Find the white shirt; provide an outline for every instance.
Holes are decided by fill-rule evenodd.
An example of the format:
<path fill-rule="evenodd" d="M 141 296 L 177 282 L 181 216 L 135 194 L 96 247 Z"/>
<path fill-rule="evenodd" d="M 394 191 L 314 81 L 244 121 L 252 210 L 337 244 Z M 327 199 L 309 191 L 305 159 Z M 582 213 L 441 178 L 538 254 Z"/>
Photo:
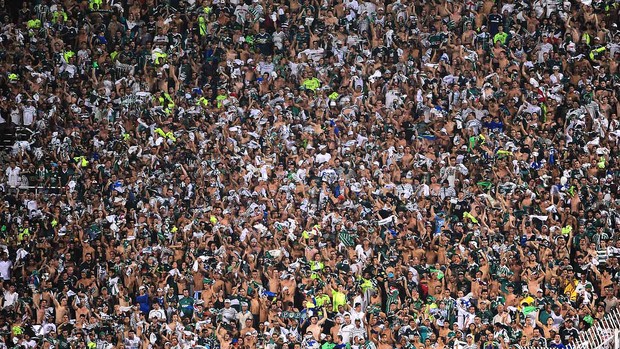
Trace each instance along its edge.
<path fill-rule="evenodd" d="M 317 49 L 307 49 L 303 51 L 302 51 L 298 54 L 298 58 L 301 58 L 304 53 L 307 57 L 315 62 L 319 62 L 324 56 L 324 52 L 325 53 L 323 48 L 319 48 Z"/>
<path fill-rule="evenodd" d="M 272 39 L 274 44 L 278 49 L 282 49 L 283 48 L 284 40 L 286 36 L 286 34 L 282 31 L 277 31 L 279 32 L 274 32 L 272 35 Z"/>
<path fill-rule="evenodd" d="M 7 184 L 11 187 L 18 187 L 21 183 L 21 178 L 20 174 L 21 172 L 21 168 L 17 166 L 13 167 L 15 168 L 8 167 L 6 171 L 6 175 L 8 179 Z"/>
<path fill-rule="evenodd" d="M 28 126 L 32 125 L 36 114 L 36 110 L 34 106 L 23 107 L 23 125 Z"/>
<path fill-rule="evenodd" d="M 250 319 L 254 318 L 253 317 L 250 311 L 246 311 L 245 313 L 243 312 L 239 312 L 236 314 L 236 318 L 241 327 L 241 329 L 245 329 L 247 327 L 246 325 L 246 321 L 248 318 Z"/>
<path fill-rule="evenodd" d="M 355 339 L 357 337 L 366 338 L 366 331 L 361 327 L 353 326 L 353 328 L 351 330 L 351 340 Z"/>
<path fill-rule="evenodd" d="M 363 321 L 365 317 L 365 313 L 362 311 L 358 312 L 354 309 L 351 309 L 350 311 L 351 319 L 352 319 L 354 323 L 356 319 L 360 319 L 361 327 L 363 328 L 364 326 Z"/>
<path fill-rule="evenodd" d="M 330 153 L 327 153 L 323 154 L 317 154 L 315 158 L 315 162 L 319 164 L 321 164 L 327 162 L 331 160 L 331 155 Z"/>
<path fill-rule="evenodd" d="M 6 261 L 0 261 L 0 277 L 4 280 L 10 280 L 11 276 L 11 269 L 13 264 L 12 261 L 8 260 Z"/>
<path fill-rule="evenodd" d="M 355 11 L 357 11 L 359 8 L 359 4 L 356 0 L 352 0 L 345 4 L 346 7 Z"/>
<path fill-rule="evenodd" d="M 259 65 L 259 70 L 261 74 L 271 74 L 271 72 L 273 72 L 275 68 L 275 66 L 273 63 L 269 62 L 260 62 Z"/>
<path fill-rule="evenodd" d="M 28 212 L 36 211 L 38 207 L 37 204 L 38 203 L 34 200 L 26 200 L 25 202 L 25 206 L 28 208 Z"/>
<path fill-rule="evenodd" d="M 426 184 L 421 184 L 419 188 L 418 189 L 418 196 L 422 196 L 427 197 L 430 195 L 430 187 Z"/>
<path fill-rule="evenodd" d="M 558 73 L 556 77 L 556 74 L 552 74 L 550 77 L 550 81 L 555 85 L 560 83 L 564 76 L 562 73 Z"/>
<path fill-rule="evenodd" d="M 342 326 L 339 332 L 339 335 L 342 336 L 343 340 L 342 338 L 343 343 L 350 343 L 353 330 L 355 326 L 356 325 L 350 324 L 348 325 Z"/>
<path fill-rule="evenodd" d="M 19 109 L 12 109 L 10 113 L 11 118 L 11 122 L 16 125 L 21 125 L 21 115 L 19 111 Z"/>
<path fill-rule="evenodd" d="M 47 323 L 43 325 L 42 325 L 40 330 L 39 333 L 41 335 L 46 335 L 50 333 L 52 331 L 56 332 L 56 328 L 55 324 L 51 323 Z"/>
<path fill-rule="evenodd" d="M 159 308 L 161 309 L 154 309 L 149 312 L 149 320 L 156 319 L 160 320 L 164 320 L 166 319 L 166 315 L 163 309 Z"/>
<path fill-rule="evenodd" d="M 5 308 L 13 305 L 16 304 L 17 301 L 19 297 L 18 293 L 16 292 L 11 293 L 11 292 L 7 290 L 7 291 L 4 292 L 4 300 L 3 307 Z"/>
<path fill-rule="evenodd" d="M 31 339 L 31 340 L 23 342 L 22 344 L 29 348 L 35 348 L 37 344 L 37 342 L 35 340 Z"/>
<path fill-rule="evenodd" d="M 138 349 L 140 345 L 140 339 L 136 336 L 135 335 L 133 339 L 127 338 L 126 337 L 124 342 L 127 348 L 130 349 Z"/>

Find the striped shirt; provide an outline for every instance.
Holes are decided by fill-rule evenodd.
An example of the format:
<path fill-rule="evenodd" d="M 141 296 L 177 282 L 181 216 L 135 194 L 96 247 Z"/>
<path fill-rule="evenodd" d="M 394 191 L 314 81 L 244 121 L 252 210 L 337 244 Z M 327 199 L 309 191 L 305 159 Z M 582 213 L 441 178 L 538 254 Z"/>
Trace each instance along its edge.
<path fill-rule="evenodd" d="M 513 273 L 507 266 L 503 265 L 499 267 L 497 271 L 497 276 L 500 277 L 506 277 L 512 275 Z"/>
<path fill-rule="evenodd" d="M 43 4 L 40 4 L 35 6 L 34 10 L 37 16 L 37 18 L 41 20 L 42 21 L 46 20 L 50 12 L 51 12 L 49 7 L 48 6 Z"/>
<path fill-rule="evenodd" d="M 347 247 L 351 247 L 355 246 L 355 239 L 357 236 L 357 234 L 352 234 L 347 231 L 347 230 L 344 229 L 339 232 L 338 237 L 341 243 Z"/>
<path fill-rule="evenodd" d="M 442 200 L 448 197 L 456 197 L 457 195 L 455 189 L 451 187 L 443 187 L 440 189 L 440 193 L 439 193 Z"/>

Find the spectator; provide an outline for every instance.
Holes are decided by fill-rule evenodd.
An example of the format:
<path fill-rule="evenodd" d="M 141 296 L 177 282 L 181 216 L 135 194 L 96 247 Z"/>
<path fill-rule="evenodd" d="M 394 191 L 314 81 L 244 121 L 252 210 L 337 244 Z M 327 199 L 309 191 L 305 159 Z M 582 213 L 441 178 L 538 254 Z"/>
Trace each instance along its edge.
<path fill-rule="evenodd" d="M 379 349 L 421 347 L 507 349 L 512 346 L 579 347 L 579 333 L 611 323 L 605 317 L 618 310 L 620 236 L 618 143 L 620 139 L 618 6 L 612 1 L 537 2 L 533 1 L 432 2 L 208 0 L 84 1 L 0 2 L 0 145 L 1 183 L 0 218 L 2 302 L 0 341 L 7 346 L 41 347 L 267 349 Z"/>

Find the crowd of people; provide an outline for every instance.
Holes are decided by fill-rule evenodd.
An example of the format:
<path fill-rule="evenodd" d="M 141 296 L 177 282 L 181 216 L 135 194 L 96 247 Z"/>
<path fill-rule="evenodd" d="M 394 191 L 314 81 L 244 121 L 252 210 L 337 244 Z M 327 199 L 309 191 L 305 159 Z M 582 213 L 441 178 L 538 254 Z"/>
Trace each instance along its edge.
<path fill-rule="evenodd" d="M 620 3 L 616 0 L 385 0 L 52 0 L 0 1 L 0 129 L 6 134 L 27 134 L 0 155 L 0 286 L 0 348 L 65 348 L 354 349 L 503 349 L 533 347 L 573 348 L 583 332 L 617 309 L 620 273 L 619 121 Z"/>

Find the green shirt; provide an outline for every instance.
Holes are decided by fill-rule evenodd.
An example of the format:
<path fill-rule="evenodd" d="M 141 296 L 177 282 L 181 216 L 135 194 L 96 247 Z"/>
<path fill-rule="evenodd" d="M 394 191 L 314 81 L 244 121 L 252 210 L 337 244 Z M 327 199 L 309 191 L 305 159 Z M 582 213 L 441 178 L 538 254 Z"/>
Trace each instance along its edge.
<path fill-rule="evenodd" d="M 504 32 L 500 32 L 494 35 L 493 42 L 495 43 L 499 41 L 502 45 L 505 45 L 508 37 L 508 34 Z"/>
<path fill-rule="evenodd" d="M 190 297 L 183 297 L 183 298 L 179 300 L 179 308 L 182 313 L 186 316 L 192 316 L 194 308 L 193 309 L 194 299 Z"/>
<path fill-rule="evenodd" d="M 551 315 L 544 309 L 539 312 L 539 321 L 544 324 L 546 324 L 547 323 L 547 319 L 551 317 Z"/>
<path fill-rule="evenodd" d="M 320 80 L 314 77 L 314 78 L 307 79 L 303 81 L 302 86 L 307 89 L 313 91 L 314 91 L 320 87 Z"/>
<path fill-rule="evenodd" d="M 63 336 L 59 336 L 58 339 L 57 347 L 60 349 L 68 349 L 70 348 L 69 341 L 65 338 Z"/>
<path fill-rule="evenodd" d="M 41 28 L 42 24 L 42 23 L 40 19 L 32 19 L 27 22 L 27 27 L 30 29 L 37 29 Z"/>
<path fill-rule="evenodd" d="M 335 290 L 332 290 L 332 295 L 333 311 L 337 312 L 338 310 L 338 306 L 341 305 L 346 305 L 347 301 L 346 296 L 347 295 L 343 293 Z"/>

